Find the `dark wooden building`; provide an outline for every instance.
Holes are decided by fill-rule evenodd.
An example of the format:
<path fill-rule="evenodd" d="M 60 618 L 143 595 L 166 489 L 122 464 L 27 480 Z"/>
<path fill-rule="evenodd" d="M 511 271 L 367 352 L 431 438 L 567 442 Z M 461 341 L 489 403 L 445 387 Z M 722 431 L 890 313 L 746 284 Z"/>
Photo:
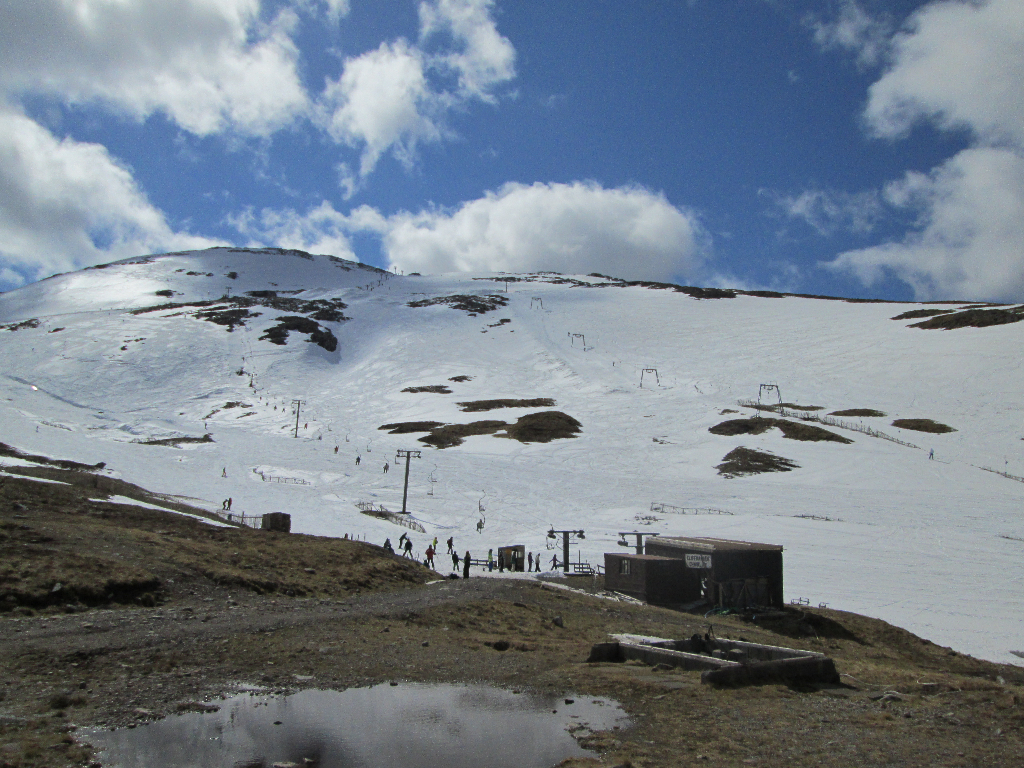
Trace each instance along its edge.
<path fill-rule="evenodd" d="M 605 588 L 642 599 L 652 604 L 679 605 L 701 601 L 717 607 L 741 609 L 783 606 L 783 546 L 703 537 L 672 537 L 660 536 L 647 539 L 644 555 L 609 553 L 605 555 Z"/>
<path fill-rule="evenodd" d="M 694 599 L 690 595 L 685 563 L 677 558 L 662 557 L 648 554 L 640 555 L 633 554 L 605 553 L 605 588 L 657 605 L 675 605 L 690 602 Z"/>

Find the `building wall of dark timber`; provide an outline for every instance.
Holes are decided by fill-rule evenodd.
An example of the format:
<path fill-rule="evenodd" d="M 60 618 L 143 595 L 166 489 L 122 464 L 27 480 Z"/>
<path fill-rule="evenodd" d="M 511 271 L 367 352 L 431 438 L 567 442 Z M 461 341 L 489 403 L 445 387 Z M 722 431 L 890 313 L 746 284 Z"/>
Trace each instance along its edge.
<path fill-rule="evenodd" d="M 655 557 L 613 553 L 605 553 L 605 588 L 657 605 L 676 605 L 695 601 L 701 597 L 699 572 L 687 569 L 683 560 L 676 558 Z M 622 560 L 629 560 L 630 574 L 620 574 Z"/>
<path fill-rule="evenodd" d="M 645 550 L 647 554 L 663 557 L 684 560 L 686 554 L 712 555 L 712 567 L 708 574 L 711 580 L 718 583 L 732 582 L 740 580 L 767 578 L 768 582 L 769 606 L 782 607 L 784 603 L 783 594 L 783 551 L 775 549 L 716 549 L 712 551 L 699 547 L 687 548 L 685 543 L 677 544 L 660 543 L 653 537 L 647 540 Z M 695 569 L 688 569 L 695 577 L 698 583 L 703 571 Z"/>

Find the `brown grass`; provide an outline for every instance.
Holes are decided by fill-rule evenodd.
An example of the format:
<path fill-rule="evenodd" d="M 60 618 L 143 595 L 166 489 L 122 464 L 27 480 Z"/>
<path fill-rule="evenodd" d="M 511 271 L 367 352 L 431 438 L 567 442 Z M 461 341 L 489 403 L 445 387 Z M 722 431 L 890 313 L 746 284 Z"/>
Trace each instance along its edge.
<path fill-rule="evenodd" d="M 428 385 L 426 386 L 422 386 L 408 387 L 403 389 L 402 392 L 409 393 L 426 393 L 447 394 L 451 394 L 451 390 L 445 385 Z"/>
<path fill-rule="evenodd" d="M 508 437 L 524 442 L 549 442 L 555 439 L 573 438 L 580 432 L 582 426 L 580 422 L 564 413 L 556 411 L 547 411 L 527 415 L 519 418 L 515 424 L 508 426 L 506 432 Z"/>
<path fill-rule="evenodd" d="M 954 310 L 946 309 L 918 309 L 904 312 L 891 318 L 893 320 L 902 320 L 924 318 L 947 314 L 951 313 Z"/>
<path fill-rule="evenodd" d="M 887 414 L 878 410 L 866 408 L 851 408 L 830 413 L 829 416 L 850 417 L 885 417 Z"/>
<path fill-rule="evenodd" d="M 811 424 L 796 422 L 783 419 L 759 417 L 755 418 L 727 420 L 708 429 L 712 434 L 729 436 L 745 434 L 761 434 L 772 428 L 778 428 L 782 431 L 785 438 L 804 441 L 826 441 L 850 444 L 852 440 Z"/>
<path fill-rule="evenodd" d="M 404 434 L 420 432 L 428 432 L 436 428 L 443 426 L 443 423 L 432 421 L 420 421 L 416 422 L 393 423 L 380 426 L 378 430 L 387 430 L 391 434 Z"/>
<path fill-rule="evenodd" d="M 155 439 L 141 441 L 138 443 L 144 445 L 167 446 L 177 447 L 182 444 L 214 443 L 214 441 L 211 435 L 208 433 L 201 437 L 175 437 L 171 438 Z"/>
<path fill-rule="evenodd" d="M 535 398 L 531 399 L 502 399 L 482 400 L 456 403 L 463 412 L 478 412 L 487 411 L 504 408 L 527 407 L 551 407 L 555 405 L 555 401 L 550 398 Z"/>
<path fill-rule="evenodd" d="M 419 441 L 440 449 L 461 445 L 466 437 L 487 434 L 510 438 L 524 442 L 549 442 L 555 439 L 573 438 L 583 426 L 575 419 L 559 411 L 546 411 L 522 416 L 513 424 L 497 420 L 485 420 L 464 424 L 443 424 L 431 421 L 398 423 L 382 425 L 379 429 L 389 430 L 391 434 L 402 434 L 414 432 L 430 432 L 427 436 L 418 439 Z"/>
<path fill-rule="evenodd" d="M 470 295 L 450 295 L 408 302 L 408 306 L 416 308 L 438 305 L 446 305 L 454 309 L 465 311 L 473 315 L 486 313 L 508 304 L 508 298 L 500 295 L 486 295 L 482 296 Z"/>
<path fill-rule="evenodd" d="M 926 329 L 939 329 L 948 330 L 969 327 L 985 327 L 1019 322 L 1024 320 L 1024 311 L 1019 307 L 1010 310 L 1002 309 L 971 309 L 937 316 L 921 322 L 912 324 L 908 327 Z"/>
<path fill-rule="evenodd" d="M 728 479 L 756 474 L 772 472 L 786 472 L 800 467 L 795 462 L 771 453 L 743 447 L 738 447 L 724 456 L 723 463 L 716 467 L 721 475 Z"/>
<path fill-rule="evenodd" d="M 494 434 L 498 430 L 507 426 L 506 422 L 493 420 L 485 420 L 464 424 L 451 424 L 432 429 L 430 434 L 419 439 L 419 441 L 440 449 L 461 445 L 466 437 L 478 435 Z"/>
<path fill-rule="evenodd" d="M 388 555 L 379 547 L 365 543 L 296 534 L 280 534 L 245 528 L 213 527 L 186 516 L 92 499 L 104 492 L 85 483 L 68 485 L 40 482 L 30 477 L 5 477 L 0 482 L 0 610 L 32 611 L 55 605 L 70 608 L 115 603 L 157 604 L 162 598 L 167 578 L 182 581 L 206 581 L 256 592 L 303 596 L 341 596 L 356 590 L 390 589 L 425 582 L 429 573 L 417 564 Z M 50 478 L 77 481 L 89 478 L 80 472 L 49 468 Z"/>
<path fill-rule="evenodd" d="M 958 431 L 947 425 L 928 419 L 917 418 L 919 419 L 897 419 L 892 422 L 892 426 L 915 431 L 940 434 Z"/>

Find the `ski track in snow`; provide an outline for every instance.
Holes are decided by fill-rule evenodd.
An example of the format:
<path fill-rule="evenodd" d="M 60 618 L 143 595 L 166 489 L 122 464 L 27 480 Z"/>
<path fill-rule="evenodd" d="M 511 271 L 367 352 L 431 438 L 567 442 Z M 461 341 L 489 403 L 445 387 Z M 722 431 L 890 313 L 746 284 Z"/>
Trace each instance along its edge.
<path fill-rule="evenodd" d="M 401 509 L 404 465 L 395 460 L 397 448 L 423 451 L 410 468 L 409 507 L 428 534 L 411 533 L 418 554 L 435 535 L 478 557 L 502 544 L 521 543 L 548 563 L 547 527 L 586 529 L 571 553 L 595 564 L 616 547 L 617 531 L 726 537 L 785 545 L 785 595 L 882 618 L 940 644 L 990 660 L 1022 664 L 1010 651 L 1024 649 L 1019 619 L 1024 603 L 1024 544 L 1004 537 L 1024 538 L 1020 506 L 1024 484 L 978 469 L 983 466 L 1024 476 L 1021 459 L 1021 325 L 926 332 L 889 319 L 907 306 L 788 298 L 697 300 L 680 293 L 636 287 L 587 288 L 541 282 L 503 284 L 462 275 L 387 278 L 358 264 L 345 271 L 326 259 L 214 249 L 63 275 L 0 296 L 0 324 L 38 318 L 41 326 L 0 333 L 0 439 L 23 450 L 92 464 L 104 460 L 115 475 L 155 491 L 196 497 L 213 510 L 228 496 L 239 513 L 289 512 L 296 532 L 394 541 L 406 529 L 358 513 L 360 500 Z M 127 310 L 169 302 L 199 301 L 251 290 L 299 290 L 303 299 L 339 297 L 348 304 L 345 323 L 324 323 L 340 340 L 337 353 L 327 352 L 293 331 L 284 347 L 258 338 L 281 312 L 268 308 L 233 331 L 192 317 L 195 307 L 132 315 Z M 725 438 L 706 431 L 723 420 L 751 415 L 736 399 L 756 399 L 759 383 L 777 383 L 785 401 L 834 409 L 880 408 L 888 418 L 853 419 L 917 445 L 920 451 L 841 429 L 853 445 L 784 440 L 779 431 Z M 579 437 L 539 445 L 480 435 L 442 451 L 417 442 L 421 434 L 391 435 L 377 428 L 386 422 L 507 420 L 543 409 L 515 408 L 464 414 L 455 403 L 477 399 L 549 397 L 584 426 Z M 801 465 L 791 472 L 724 480 L 714 468 L 738 445 L 771 451 Z M 407 307 L 414 299 L 460 293 L 506 295 L 510 305 L 476 317 L 445 306 Z M 653 502 L 724 509 L 732 515 L 655 514 L 653 525 L 637 524 Z M 937 436 L 890 427 L 893 418 L 933 418 L 959 431 Z M 167 447 L 131 441 L 208 434 L 215 442 Z M 404 387 L 448 385 L 453 394 L 403 393 Z M 656 368 L 659 380 L 638 385 L 645 368 Z M 477 534 L 478 502 L 485 507 L 486 528 Z M 297 438 L 292 400 L 303 400 Z M 179 294 L 167 300 L 153 294 L 168 287 Z"/>

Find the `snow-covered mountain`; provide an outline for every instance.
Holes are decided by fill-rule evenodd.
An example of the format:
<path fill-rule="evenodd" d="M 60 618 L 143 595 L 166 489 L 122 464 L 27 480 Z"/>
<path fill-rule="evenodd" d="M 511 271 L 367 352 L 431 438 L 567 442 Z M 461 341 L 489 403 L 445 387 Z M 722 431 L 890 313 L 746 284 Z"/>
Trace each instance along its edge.
<path fill-rule="evenodd" d="M 293 251 L 218 249 L 133 259 L 51 278 L 0 296 L 0 440 L 30 452 L 107 465 L 108 471 L 158 492 L 184 495 L 213 510 L 231 496 L 234 512 L 289 512 L 298 532 L 396 540 L 403 528 L 359 513 L 357 502 L 401 508 L 404 465 L 396 466 L 397 449 L 421 450 L 410 466 L 409 508 L 428 533 L 412 533 L 417 552 L 435 535 L 477 556 L 498 545 L 520 542 L 549 561 L 548 527 L 585 529 L 572 554 L 599 564 L 624 530 L 737 538 L 785 545 L 786 596 L 876 616 L 959 650 L 1002 662 L 1021 663 L 1024 556 L 1022 429 L 1021 325 L 1015 307 L 897 304 L 696 289 L 557 274 L 398 276 L 355 263 Z M 792 439 L 793 431 L 747 422 L 758 398 L 820 408 L 799 410 L 840 425 L 795 421 L 853 441 Z M 719 470 L 727 454 L 740 446 L 791 461 L 791 470 L 729 477 L 767 457 L 749 454 Z M 897 419 L 930 419 L 956 430 L 940 434 L 893 426 Z M 917 327 L 928 308 L 950 329 Z M 850 409 L 873 409 L 885 416 L 825 416 Z"/>

